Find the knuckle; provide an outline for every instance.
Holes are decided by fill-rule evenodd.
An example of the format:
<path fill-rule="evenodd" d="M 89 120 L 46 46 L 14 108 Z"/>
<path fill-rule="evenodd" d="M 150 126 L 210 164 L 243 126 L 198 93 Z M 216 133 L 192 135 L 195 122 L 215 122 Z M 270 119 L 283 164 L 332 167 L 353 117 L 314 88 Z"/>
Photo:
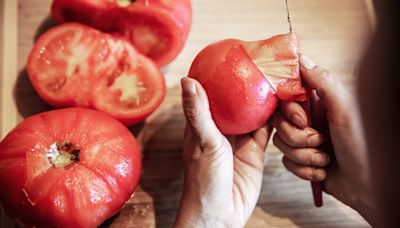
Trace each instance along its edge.
<path fill-rule="evenodd" d="M 302 149 L 296 148 L 298 149 L 294 149 L 292 152 L 293 159 L 300 164 L 307 165 L 309 165 L 309 159 L 308 155 L 307 150 L 300 148 Z"/>
<path fill-rule="evenodd" d="M 309 159 L 309 166 L 319 166 L 323 163 L 321 159 L 321 155 L 318 153 L 314 151 L 310 151 L 310 155 L 308 161 Z"/>
<path fill-rule="evenodd" d="M 214 154 L 220 151 L 224 148 L 228 146 L 226 141 L 221 139 L 209 138 L 208 138 L 203 142 L 201 144 L 201 149 L 204 151 L 206 151 L 212 154 Z"/>
<path fill-rule="evenodd" d="M 329 85 L 333 88 L 338 90 L 342 90 L 342 88 L 338 80 L 331 71 L 325 69 L 322 73 L 322 77 L 323 83 Z"/>
<path fill-rule="evenodd" d="M 199 110 L 197 108 L 188 106 L 184 108 L 184 112 L 187 119 L 191 121 L 195 120 L 199 118 L 201 114 Z"/>
<path fill-rule="evenodd" d="M 302 138 L 298 136 L 300 135 L 294 132 L 286 132 L 286 135 L 285 133 L 288 143 L 293 146 L 303 146 L 304 144 L 303 140 L 300 139 Z"/>
<path fill-rule="evenodd" d="M 321 71 L 321 75 L 325 78 L 331 78 L 332 76 L 332 74 L 330 70 L 324 68 L 320 68 L 323 69 Z"/>

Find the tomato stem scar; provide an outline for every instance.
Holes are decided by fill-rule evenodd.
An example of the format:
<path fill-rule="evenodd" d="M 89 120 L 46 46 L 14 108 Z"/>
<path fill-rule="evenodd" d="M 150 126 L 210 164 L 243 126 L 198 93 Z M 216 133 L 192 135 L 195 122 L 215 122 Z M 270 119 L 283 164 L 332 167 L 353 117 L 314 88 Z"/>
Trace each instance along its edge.
<path fill-rule="evenodd" d="M 132 3 L 136 1 L 137 0 L 117 0 L 117 4 L 122 7 L 126 7 L 130 5 Z"/>
<path fill-rule="evenodd" d="M 48 157 L 50 163 L 56 168 L 66 168 L 75 162 L 78 162 L 79 160 L 80 149 L 78 147 L 74 146 L 69 142 L 65 142 L 61 143 L 57 142 L 51 145 L 50 148 L 47 152 L 47 159 Z"/>

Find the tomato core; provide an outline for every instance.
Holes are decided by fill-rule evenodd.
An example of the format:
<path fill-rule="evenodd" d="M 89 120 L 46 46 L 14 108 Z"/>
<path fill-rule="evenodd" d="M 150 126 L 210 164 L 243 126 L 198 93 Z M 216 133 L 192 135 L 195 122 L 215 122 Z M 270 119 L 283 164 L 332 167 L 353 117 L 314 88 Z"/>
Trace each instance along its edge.
<path fill-rule="evenodd" d="M 79 161 L 80 148 L 76 146 L 69 142 L 65 142 L 61 143 L 59 142 L 54 142 L 50 147 L 47 152 L 47 157 L 54 168 L 67 168 L 71 166 L 74 163 Z"/>
<path fill-rule="evenodd" d="M 137 0 L 117 0 L 117 4 L 122 7 L 126 7 L 130 5 L 132 3 L 136 1 Z"/>

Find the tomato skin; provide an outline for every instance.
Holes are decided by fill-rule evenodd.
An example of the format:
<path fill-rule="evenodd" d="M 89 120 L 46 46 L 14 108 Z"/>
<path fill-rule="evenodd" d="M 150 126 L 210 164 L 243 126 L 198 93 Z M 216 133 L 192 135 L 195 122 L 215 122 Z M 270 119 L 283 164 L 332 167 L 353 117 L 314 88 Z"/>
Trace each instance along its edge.
<path fill-rule="evenodd" d="M 245 42 L 246 50 L 255 63 L 264 73 L 273 86 L 277 93 L 279 99 L 287 101 L 305 101 L 308 97 L 306 89 L 303 87 L 300 75 L 299 56 L 301 53 L 301 47 L 297 35 L 294 33 L 288 33 L 274 36 L 268 39 L 254 42 Z"/>
<path fill-rule="evenodd" d="M 54 0 L 52 7 L 52 16 L 54 20 L 60 23 L 71 21 L 77 21 L 107 32 L 118 32 L 126 36 L 139 51 L 151 58 L 156 62 L 159 67 L 162 67 L 173 61 L 182 49 L 187 39 L 189 33 L 192 20 L 192 10 L 190 0 L 137 0 L 127 6 L 120 6 L 116 0 L 101 0 L 97 1 L 83 0 Z"/>
<path fill-rule="evenodd" d="M 118 5 L 116 0 L 103 0 L 99 1 L 87 0 L 53 0 L 51 11 L 52 17 L 56 22 L 61 23 L 70 21 L 83 23 L 94 27 L 103 31 L 109 32 L 118 30 L 118 23 L 116 23 L 123 8 Z"/>
<path fill-rule="evenodd" d="M 273 37 L 264 41 L 248 42 L 231 39 L 213 43 L 202 50 L 194 60 L 190 69 L 189 76 L 199 81 L 204 88 L 208 96 L 212 116 L 217 126 L 223 134 L 232 135 L 238 135 L 251 132 L 262 126 L 270 117 L 277 107 L 279 99 L 290 100 L 303 100 L 305 95 L 305 90 L 301 85 L 301 80 L 299 72 L 298 54 L 299 50 L 296 35 L 288 34 Z"/>
<path fill-rule="evenodd" d="M 106 114 L 88 109 L 76 108 L 71 108 L 46 112 L 27 118 L 11 131 L 0 143 L 0 184 L 3 188 L 0 194 L 0 199 L 4 208 L 10 217 L 29 226 L 46 227 L 96 227 L 121 209 L 137 187 L 141 173 L 141 162 L 139 148 L 134 136 L 121 124 Z M 50 146 L 56 142 L 64 142 L 67 141 L 80 148 L 79 160 L 66 167 L 55 168 L 47 157 Z"/>
<path fill-rule="evenodd" d="M 235 40 L 227 40 L 212 44 L 202 51 L 194 61 L 190 70 L 189 76 L 198 80 L 203 86 L 206 91 L 209 98 L 211 112 L 214 120 L 223 134 L 234 135 L 247 133 L 261 126 L 272 114 L 278 102 L 278 98 L 272 87 L 267 80 L 254 64 L 246 53 L 241 41 Z M 216 51 L 219 54 L 215 55 Z"/>
<path fill-rule="evenodd" d="M 142 55 L 123 38 L 103 33 L 95 29 L 76 23 L 66 23 L 51 29 L 41 36 L 33 48 L 28 58 L 27 71 L 33 86 L 41 98 L 54 107 L 83 107 L 96 109 L 105 112 L 128 126 L 142 121 L 159 107 L 165 96 L 165 79 L 161 72 L 151 60 Z M 133 105 L 120 101 L 120 97 L 129 92 L 136 90 L 139 84 L 143 84 L 144 89 L 135 95 L 137 102 Z M 121 76 L 130 77 L 131 84 L 113 90 L 113 82 Z"/>

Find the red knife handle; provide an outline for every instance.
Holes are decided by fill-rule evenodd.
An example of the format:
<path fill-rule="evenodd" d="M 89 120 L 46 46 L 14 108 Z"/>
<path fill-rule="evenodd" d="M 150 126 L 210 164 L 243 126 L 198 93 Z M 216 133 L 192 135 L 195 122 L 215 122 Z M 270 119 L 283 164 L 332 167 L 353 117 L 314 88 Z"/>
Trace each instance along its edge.
<path fill-rule="evenodd" d="M 322 192 L 322 183 L 320 182 L 313 182 L 312 180 L 311 184 L 313 196 L 314 204 L 317 207 L 322 207 L 323 203 Z"/>
<path fill-rule="evenodd" d="M 313 197 L 314 205 L 317 207 L 322 207 L 323 205 L 322 186 L 322 182 L 317 182 L 311 181 L 311 185 Z M 310 101 L 309 101 L 302 103 L 302 105 L 305 110 L 308 117 L 308 126 L 312 126 L 318 130 L 322 126 L 317 126 L 321 123 L 318 122 L 320 121 L 316 119 L 315 120 L 312 114 L 311 105 Z M 309 90 L 310 97 L 312 92 L 310 91 Z"/>

